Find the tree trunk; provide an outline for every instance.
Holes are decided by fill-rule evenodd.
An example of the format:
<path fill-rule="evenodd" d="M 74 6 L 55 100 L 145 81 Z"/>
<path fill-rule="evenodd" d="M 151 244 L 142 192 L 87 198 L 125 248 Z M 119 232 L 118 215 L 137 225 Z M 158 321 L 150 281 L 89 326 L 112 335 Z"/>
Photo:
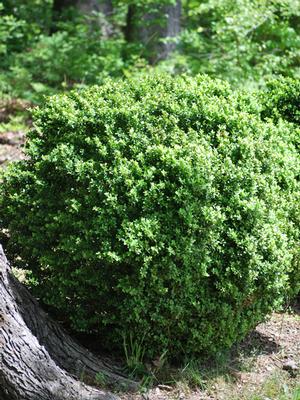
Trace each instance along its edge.
<path fill-rule="evenodd" d="M 53 10 L 59 13 L 60 13 L 64 10 L 63 9 L 71 6 L 80 8 L 84 13 L 90 13 L 94 11 L 99 12 L 101 12 L 106 16 L 110 15 L 113 11 L 112 0 L 53 0 Z"/>
<path fill-rule="evenodd" d="M 167 6 L 166 7 L 167 22 L 163 33 L 163 37 L 169 39 L 163 45 L 163 51 L 162 58 L 167 58 L 170 54 L 175 49 L 177 44 L 175 39 L 179 36 L 180 32 L 181 5 L 181 1 L 177 0 L 175 4 Z"/>
<path fill-rule="evenodd" d="M 137 39 L 136 34 L 136 26 L 135 19 L 137 15 L 137 9 L 135 5 L 131 4 L 129 4 L 127 10 L 126 20 L 126 24 L 124 28 L 124 36 L 126 41 L 129 42 L 133 42 Z"/>
<path fill-rule="evenodd" d="M 154 64 L 163 59 L 166 59 L 176 47 L 176 39 L 180 32 L 181 4 L 181 0 L 176 0 L 175 4 L 165 5 L 157 5 L 154 9 L 153 5 L 150 10 L 145 11 L 145 8 L 132 4 L 128 6 L 126 25 L 124 31 L 125 39 L 129 42 L 140 42 L 144 48 L 144 53 L 152 64 Z"/>
<path fill-rule="evenodd" d="M 108 18 L 113 14 L 113 9 L 112 0 L 76 0 L 76 6 L 83 15 L 89 16 L 93 16 L 93 13 L 100 13 L 100 19 L 98 16 L 97 20 L 93 21 L 95 23 L 101 28 L 102 35 L 105 37 L 111 36 L 113 32 L 113 28 Z"/>
<path fill-rule="evenodd" d="M 75 0 L 75 5 L 85 14 L 90 14 L 93 12 L 101 12 L 105 16 L 109 16 L 111 15 L 113 10 L 112 1 L 110 0 L 100 0 L 102 1 L 96 0 L 77 0 L 76 2 Z"/>
<path fill-rule="evenodd" d="M 58 14 L 59 15 L 64 9 L 65 8 L 72 6 L 75 6 L 76 2 L 75 0 L 53 0 L 53 8 L 54 12 Z"/>
<path fill-rule="evenodd" d="M 108 37 L 113 33 L 113 28 L 108 18 L 112 15 L 113 11 L 113 7 L 112 0 L 53 0 L 54 19 L 59 19 L 62 13 L 66 8 L 71 7 L 77 8 L 82 15 L 88 16 L 92 16 L 94 12 L 102 14 L 102 18 L 100 18 L 96 23 L 101 27 L 102 35 Z"/>
<path fill-rule="evenodd" d="M 97 389 L 82 382 L 84 380 L 93 383 L 97 374 L 101 375 L 101 381 L 110 386 L 124 387 L 129 390 L 136 390 L 138 385 L 121 374 L 119 369 L 114 367 L 107 362 L 99 359 L 70 338 L 59 325 L 50 319 L 46 313 L 42 310 L 26 288 L 12 275 L 10 267 L 0 245 L 0 400 L 115 400 L 119 398 L 109 392 Z"/>

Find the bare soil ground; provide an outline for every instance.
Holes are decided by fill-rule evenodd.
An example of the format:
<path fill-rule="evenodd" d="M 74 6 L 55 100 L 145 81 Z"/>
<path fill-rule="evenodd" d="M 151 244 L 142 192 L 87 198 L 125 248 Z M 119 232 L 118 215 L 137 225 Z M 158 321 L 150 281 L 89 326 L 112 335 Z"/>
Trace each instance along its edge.
<path fill-rule="evenodd" d="M 203 388 L 193 389 L 183 381 L 169 387 L 162 385 L 149 390 L 144 393 L 135 395 L 129 394 L 122 396 L 122 400 L 222 400 L 253 399 L 274 400 L 281 399 L 280 394 L 281 389 L 287 391 L 289 387 L 300 387 L 300 310 L 296 308 L 290 312 L 280 313 L 274 313 L 267 322 L 260 324 L 238 347 L 234 352 L 226 368 L 221 368 L 219 372 L 215 370 L 211 377 L 206 378 L 207 371 L 198 371 L 200 377 L 203 372 Z M 268 397 L 264 395 L 266 390 L 273 392 L 275 397 Z M 258 396 L 261 391 L 261 397 Z M 295 399 L 300 400 L 300 397 Z"/>
<path fill-rule="evenodd" d="M 282 388 L 284 394 L 291 387 L 300 387 L 300 308 L 299 304 L 288 312 L 272 315 L 268 321 L 258 326 L 235 351 L 225 369 L 216 370 L 208 377 L 207 370 L 193 371 L 199 376 L 203 383 L 202 388 L 194 388 L 185 380 L 179 380 L 169 385 L 157 385 L 156 387 L 138 394 L 122 394 L 121 399 L 126 400 L 232 400 L 243 399 L 268 400 L 285 399 L 300 400 L 300 390 L 299 397 L 280 397 L 279 393 Z M 24 133 L 20 131 L 0 133 L 0 167 L 5 166 L 10 162 L 24 158 L 22 147 L 24 143 Z M 266 396 L 264 389 L 268 383 L 268 392 L 271 397 Z"/>
<path fill-rule="evenodd" d="M 10 132 L 0 133 L 0 167 L 6 165 L 10 162 L 22 159 L 24 156 L 22 151 L 22 147 L 24 144 L 25 137 L 24 132 L 20 131 L 12 132 L 8 131 Z"/>

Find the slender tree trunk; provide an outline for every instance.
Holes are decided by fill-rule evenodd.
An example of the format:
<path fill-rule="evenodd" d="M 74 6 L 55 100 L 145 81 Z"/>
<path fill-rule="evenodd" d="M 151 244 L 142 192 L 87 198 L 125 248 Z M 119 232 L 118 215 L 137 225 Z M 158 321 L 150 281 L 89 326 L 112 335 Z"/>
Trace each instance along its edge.
<path fill-rule="evenodd" d="M 137 39 L 136 30 L 135 18 L 137 17 L 137 9 L 135 5 L 131 4 L 128 7 L 127 11 L 126 20 L 126 24 L 124 30 L 124 36 L 126 41 L 129 42 L 133 42 Z"/>
<path fill-rule="evenodd" d="M 99 373 L 107 385 L 125 387 L 129 390 L 135 390 L 138 385 L 134 382 L 129 380 L 121 374 L 119 369 L 114 367 L 107 362 L 100 360 L 69 337 L 60 326 L 50 319 L 46 313 L 42 311 L 37 302 L 23 285 L 12 276 L 10 267 L 0 245 L 0 400 L 114 400 L 118 397 L 106 391 L 97 389 L 82 382 L 79 378 L 95 383 L 95 375 Z"/>
<path fill-rule="evenodd" d="M 53 0 L 53 8 L 54 12 L 58 14 L 59 15 L 64 9 L 65 8 L 72 6 L 75 6 L 76 2 L 75 0 Z"/>

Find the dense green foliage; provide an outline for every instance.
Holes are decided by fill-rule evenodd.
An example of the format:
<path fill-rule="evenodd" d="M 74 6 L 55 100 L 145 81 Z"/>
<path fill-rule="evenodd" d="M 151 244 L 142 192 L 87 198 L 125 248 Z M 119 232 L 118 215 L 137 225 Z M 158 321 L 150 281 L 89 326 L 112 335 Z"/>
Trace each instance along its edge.
<path fill-rule="evenodd" d="M 259 110 L 259 113 L 264 120 L 272 119 L 276 123 L 280 124 L 282 120 L 287 121 L 290 125 L 292 123 L 290 141 L 298 151 L 300 155 L 300 85 L 299 80 L 281 77 L 281 78 L 275 80 L 267 81 L 265 89 L 257 94 L 259 99 L 259 105 L 255 111 Z M 293 289 L 292 293 L 300 293 L 300 260 L 299 251 L 296 250 L 295 256 L 293 261 L 294 265 L 291 277 L 291 282 L 293 282 Z M 300 203 L 299 201 L 294 204 L 294 219 L 300 221 Z M 300 249 L 300 238 L 298 235 L 297 240 L 297 248 Z M 299 181 L 300 176 L 298 176 Z"/>
<path fill-rule="evenodd" d="M 281 78 L 281 79 L 274 80 L 267 82 L 266 89 L 260 94 L 262 105 L 262 109 L 261 113 L 264 118 L 271 118 L 276 121 L 281 118 L 298 126 L 300 125 L 300 81 L 292 79 L 286 78 L 285 79 Z"/>
<path fill-rule="evenodd" d="M 290 280 L 298 258 L 299 222 L 299 156 L 294 145 L 292 125 L 280 120 L 276 123 L 262 121 L 259 116 L 242 110 L 241 100 L 231 90 L 228 84 L 203 77 L 194 78 L 154 76 L 125 82 L 108 81 L 104 86 L 52 97 L 44 106 L 34 111 L 36 127 L 30 134 L 27 149 L 28 159 L 12 166 L 5 175 L 0 198 L 0 224 L 10 232 L 8 249 L 15 262 L 30 269 L 36 282 L 35 292 L 45 302 L 57 308 L 69 318 L 76 329 L 96 332 L 109 346 L 122 347 L 122 338 L 144 348 L 148 357 L 158 356 L 166 351 L 170 358 L 191 354 L 216 354 L 243 337 L 272 310 L 282 303 L 292 284 Z"/>
<path fill-rule="evenodd" d="M 262 85 L 266 77 L 278 74 L 289 76 L 299 77 L 300 33 L 300 2 L 296 0 L 214 0 L 198 1 L 189 1 L 188 18 L 185 28 L 182 33 L 181 54 L 179 61 L 183 59 L 184 68 L 193 73 L 207 73 L 213 76 L 218 76 L 227 79 L 235 85 L 242 86 L 253 86 Z"/>
<path fill-rule="evenodd" d="M 96 10 L 89 13 L 84 13 L 75 7 L 78 2 L 90 4 L 89 0 L 60 0 L 67 5 L 60 11 L 55 10 L 55 0 L 39 1 L 3 0 L 0 6 L 0 95 L 24 98 L 38 104 L 44 95 L 65 90 L 77 85 L 100 84 L 106 76 L 116 77 L 129 76 L 150 69 L 166 70 L 173 74 L 184 72 L 192 75 L 203 73 L 227 79 L 236 86 L 256 87 L 263 84 L 266 79 L 278 74 L 299 78 L 300 36 L 300 0 L 197 0 L 181 1 L 181 17 L 179 23 L 181 29 L 175 37 L 161 36 L 161 29 L 166 23 L 167 7 L 176 4 L 175 0 L 140 0 L 136 1 L 120 0 L 98 0 L 98 5 L 106 2 L 111 4 L 113 10 L 107 16 Z M 176 44 L 167 57 L 160 57 L 157 45 L 168 41 Z M 149 31 L 142 31 L 146 25 Z"/>
<path fill-rule="evenodd" d="M 123 43 L 122 37 L 113 37 L 104 39 L 101 30 L 101 25 L 94 23 L 96 17 L 91 16 L 81 17 L 75 15 L 71 22 L 57 22 L 57 30 L 51 34 L 41 31 L 39 27 L 35 26 L 36 34 L 32 37 L 23 30 L 34 25 L 10 15 L 2 17 L 3 25 L 2 54 L 6 56 L 0 61 L 0 75 L 2 79 L 0 83 L 0 91 L 13 97 L 21 97 L 36 103 L 40 102 L 43 96 L 66 90 L 75 85 L 87 85 L 91 83 L 100 83 L 108 76 L 120 76 L 126 66 L 130 68 L 130 59 L 127 63 L 122 59 Z"/>

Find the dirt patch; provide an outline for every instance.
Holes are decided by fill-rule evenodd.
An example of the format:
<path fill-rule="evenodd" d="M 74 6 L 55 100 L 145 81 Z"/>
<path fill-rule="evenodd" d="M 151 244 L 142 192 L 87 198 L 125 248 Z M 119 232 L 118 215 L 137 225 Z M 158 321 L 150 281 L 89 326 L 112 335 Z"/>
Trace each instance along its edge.
<path fill-rule="evenodd" d="M 4 100 L 0 100 L 0 122 L 6 122 L 9 120 L 10 116 L 20 112 L 28 112 L 28 109 L 33 106 L 30 102 L 20 99 L 8 99 Z"/>
<path fill-rule="evenodd" d="M 191 389 L 181 381 L 174 386 L 166 389 L 162 386 L 158 386 L 143 393 L 134 395 L 130 394 L 125 394 L 121 396 L 122 400 L 221 400 L 244 399 L 245 393 L 253 393 L 259 388 L 264 386 L 266 382 L 273 380 L 283 380 L 283 385 L 294 384 L 300 384 L 300 315 L 296 311 L 289 313 L 274 313 L 267 322 L 261 324 L 238 346 L 228 364 L 227 372 L 223 370 L 219 375 L 205 381 L 205 389 Z M 286 368 L 286 365 L 292 365 L 296 366 L 297 370 L 293 372 Z"/>
<path fill-rule="evenodd" d="M 19 160 L 24 159 L 23 147 L 25 140 L 25 136 L 24 132 L 20 131 L 10 132 L 0 133 L 0 167 L 5 165 L 9 162 L 15 161 Z"/>

